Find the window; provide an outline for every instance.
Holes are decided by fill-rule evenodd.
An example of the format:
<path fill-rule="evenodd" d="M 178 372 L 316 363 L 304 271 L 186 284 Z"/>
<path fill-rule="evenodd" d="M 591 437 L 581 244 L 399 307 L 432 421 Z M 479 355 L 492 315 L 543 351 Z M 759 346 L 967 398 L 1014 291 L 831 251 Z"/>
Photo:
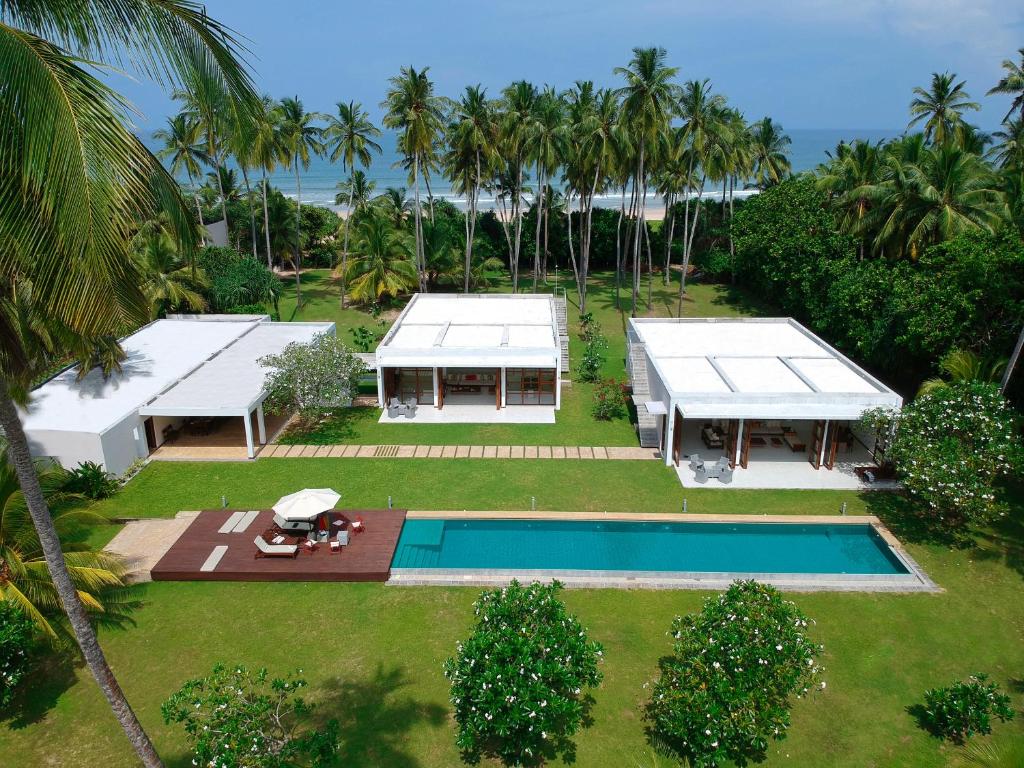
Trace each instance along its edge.
<path fill-rule="evenodd" d="M 554 369 L 535 369 L 509 368 L 506 372 L 506 405 L 555 405 L 556 373 Z"/>

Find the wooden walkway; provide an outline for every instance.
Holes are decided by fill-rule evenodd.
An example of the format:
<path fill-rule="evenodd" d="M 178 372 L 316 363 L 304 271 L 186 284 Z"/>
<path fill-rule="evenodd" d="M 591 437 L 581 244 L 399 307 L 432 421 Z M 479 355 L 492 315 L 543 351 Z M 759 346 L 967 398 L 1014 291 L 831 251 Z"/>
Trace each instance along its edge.
<path fill-rule="evenodd" d="M 391 562 L 406 514 L 405 510 L 341 510 L 348 518 L 361 515 L 365 521 L 366 531 L 351 537 L 351 542 L 338 553 L 332 553 L 328 545 L 322 543 L 313 553 L 302 551 L 294 558 L 255 558 L 254 538 L 272 525 L 273 514 L 272 510 L 263 510 L 243 533 L 218 533 L 219 529 L 235 510 L 209 510 L 199 513 L 167 552 L 151 570 L 152 580 L 164 581 L 387 581 Z M 213 570 L 201 571 L 202 567 L 216 547 L 227 546 L 226 550 Z"/>
<path fill-rule="evenodd" d="M 415 458 L 524 459 L 631 460 L 645 460 L 661 458 L 659 449 L 622 446 L 589 446 L 427 445 L 298 445 L 275 444 L 264 447 L 258 458 Z"/>

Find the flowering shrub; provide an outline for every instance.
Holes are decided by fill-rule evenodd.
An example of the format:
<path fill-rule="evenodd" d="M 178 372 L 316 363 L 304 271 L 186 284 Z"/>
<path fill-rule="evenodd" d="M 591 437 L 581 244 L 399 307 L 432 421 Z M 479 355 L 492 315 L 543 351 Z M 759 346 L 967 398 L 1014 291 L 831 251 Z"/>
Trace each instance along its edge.
<path fill-rule="evenodd" d="M 1000 692 L 996 683 L 986 683 L 987 676 L 983 674 L 972 675 L 967 681 L 958 681 L 947 687 L 926 691 L 922 717 L 923 725 L 937 735 L 959 743 L 976 733 L 991 734 L 991 723 L 993 716 L 1004 722 L 1014 717 L 1009 696 Z"/>
<path fill-rule="evenodd" d="M 363 363 L 334 334 L 318 334 L 308 345 L 294 342 L 287 345 L 280 354 L 260 358 L 260 365 L 270 369 L 266 379 L 265 387 L 268 393 L 265 405 L 270 413 L 298 412 L 300 418 L 307 423 L 315 422 L 332 410 L 350 405 L 358 386 L 359 379 L 365 370 Z"/>
<path fill-rule="evenodd" d="M 558 598 L 559 583 L 522 585 L 514 581 L 507 588 L 484 592 L 475 604 L 476 626 L 468 641 L 459 644 L 456 657 L 446 660 L 444 674 L 451 682 L 451 698 L 458 727 L 457 744 L 467 759 L 477 763 L 482 756 L 497 757 L 506 765 L 537 765 L 560 754 L 572 755 L 574 747 L 570 739 L 581 726 L 585 710 L 584 689 L 597 686 L 603 678 L 597 667 L 603 653 L 600 644 L 589 640 L 583 627 Z"/>
<path fill-rule="evenodd" d="M 31 655 L 36 639 L 34 623 L 20 608 L 10 601 L 0 600 L 0 710 L 6 708 L 13 700 L 16 689 L 30 671 L 32 663 Z"/>
<path fill-rule="evenodd" d="M 291 768 L 295 766 L 311 766 L 318 768 L 332 764 L 338 748 L 338 725 L 333 719 L 321 728 L 299 729 L 313 708 L 297 694 L 308 685 L 306 681 L 293 675 L 283 678 L 270 678 L 265 668 L 252 673 L 243 666 L 227 667 L 218 663 L 208 677 L 188 681 L 161 706 L 165 723 L 182 723 L 194 754 L 193 764 L 221 768 Z"/>
<path fill-rule="evenodd" d="M 807 636 L 808 619 L 773 587 L 753 581 L 736 582 L 724 593 L 706 601 L 700 613 L 676 618 L 672 624 L 673 654 L 662 661 L 660 679 L 655 683 L 646 714 L 655 735 L 698 768 L 710 768 L 730 761 L 739 766 L 764 759 L 770 740 L 782 740 L 790 723 L 790 697 L 806 695 L 821 671 L 817 658 L 822 649 Z M 816 685 L 824 690 L 825 682 Z"/>
<path fill-rule="evenodd" d="M 607 347 L 607 341 L 602 335 L 598 334 L 588 341 L 577 368 L 577 373 L 580 380 L 586 382 L 594 382 L 598 381 L 601 369 L 605 361 L 605 351 Z"/>
<path fill-rule="evenodd" d="M 952 384 L 919 397 L 897 414 L 889 415 L 893 437 L 888 452 L 907 491 L 922 504 L 931 521 L 954 533 L 962 533 L 967 526 L 984 522 L 1003 512 L 1003 505 L 999 503 L 994 486 L 996 480 L 1012 471 L 1019 457 L 1014 413 L 995 385 L 979 382 L 952 383 Z"/>
<path fill-rule="evenodd" d="M 625 417 L 626 411 L 626 389 L 624 384 L 613 378 L 598 382 L 594 389 L 594 399 L 592 407 L 592 415 L 599 420 L 608 420 Z"/>
<path fill-rule="evenodd" d="M 587 312 L 579 316 L 580 328 L 580 336 L 586 343 L 602 336 L 601 327 L 599 322 L 595 318 L 592 312 Z"/>

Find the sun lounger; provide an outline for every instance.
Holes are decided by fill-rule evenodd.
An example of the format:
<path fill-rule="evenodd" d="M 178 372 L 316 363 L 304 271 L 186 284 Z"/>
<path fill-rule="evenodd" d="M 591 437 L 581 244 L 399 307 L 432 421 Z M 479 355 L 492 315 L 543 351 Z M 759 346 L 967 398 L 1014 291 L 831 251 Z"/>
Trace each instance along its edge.
<path fill-rule="evenodd" d="M 244 533 L 251 524 L 259 515 L 259 511 L 251 511 L 244 512 L 244 514 L 233 530 L 236 533 Z"/>
<path fill-rule="evenodd" d="M 254 541 L 257 548 L 255 555 L 256 558 L 265 557 L 296 557 L 298 553 L 298 546 L 291 544 L 268 544 L 262 536 L 257 536 Z"/>
<path fill-rule="evenodd" d="M 217 545 L 213 550 L 200 568 L 200 572 L 213 572 L 228 549 L 228 545 Z"/>
<path fill-rule="evenodd" d="M 243 511 L 235 511 L 230 515 L 226 521 L 218 530 L 218 534 L 224 534 L 231 533 L 246 513 Z"/>

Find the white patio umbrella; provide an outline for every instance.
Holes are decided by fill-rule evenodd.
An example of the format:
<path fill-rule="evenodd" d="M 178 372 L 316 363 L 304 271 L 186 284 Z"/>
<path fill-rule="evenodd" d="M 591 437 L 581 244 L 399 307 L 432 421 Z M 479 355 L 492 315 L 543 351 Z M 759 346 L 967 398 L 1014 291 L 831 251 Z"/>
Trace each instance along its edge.
<path fill-rule="evenodd" d="M 273 511 L 284 520 L 293 521 L 312 520 L 322 513 L 336 507 L 341 495 L 332 489 L 326 489 L 305 489 L 282 497 L 273 507 Z"/>

